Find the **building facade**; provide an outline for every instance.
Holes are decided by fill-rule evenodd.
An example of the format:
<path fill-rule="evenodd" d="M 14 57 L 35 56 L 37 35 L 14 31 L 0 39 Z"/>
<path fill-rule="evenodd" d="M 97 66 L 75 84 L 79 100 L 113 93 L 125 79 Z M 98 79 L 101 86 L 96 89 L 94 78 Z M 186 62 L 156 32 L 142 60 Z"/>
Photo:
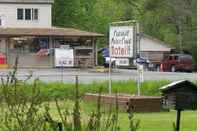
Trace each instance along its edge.
<path fill-rule="evenodd" d="M 6 60 L 6 64 L 11 68 L 17 55 L 19 59 L 19 67 L 23 68 L 28 67 L 30 68 L 35 67 L 43 68 L 48 67 L 56 67 L 55 62 L 55 53 L 56 49 L 73 50 L 73 67 L 94 67 L 97 63 L 97 53 L 96 38 L 103 35 L 96 33 L 83 31 L 71 28 L 58 28 L 52 26 L 52 8 L 53 0 L 0 0 L 0 53 L 4 55 Z M 66 63 L 66 55 L 61 57 L 64 58 L 63 63 Z"/>
<path fill-rule="evenodd" d="M 173 49 L 172 47 L 168 46 L 168 44 L 163 42 L 164 41 L 159 40 L 148 35 L 143 34 L 140 41 L 140 53 L 141 57 L 145 58 L 149 60 L 153 63 L 159 63 L 164 59 L 166 55 L 170 54 Z"/>
<path fill-rule="evenodd" d="M 39 27 L 40 28 L 50 28 L 52 25 L 51 21 L 52 19 L 52 6 L 53 0 L 10 0 L 0 0 L 0 20 L 1 22 L 0 27 L 16 27 L 35 28 Z"/>

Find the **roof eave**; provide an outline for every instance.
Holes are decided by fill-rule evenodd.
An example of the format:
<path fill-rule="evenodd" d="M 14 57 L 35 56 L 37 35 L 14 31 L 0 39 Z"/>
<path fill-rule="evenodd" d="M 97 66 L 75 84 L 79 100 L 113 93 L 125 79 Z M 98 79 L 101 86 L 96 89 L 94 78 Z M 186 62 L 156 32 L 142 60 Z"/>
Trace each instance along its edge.
<path fill-rule="evenodd" d="M 0 3 L 9 4 L 53 4 L 54 2 L 54 0 L 0 0 Z"/>
<path fill-rule="evenodd" d="M 197 89 L 197 88 L 194 87 L 196 87 L 196 85 L 191 82 L 187 80 L 178 80 L 180 81 L 176 81 L 164 86 L 158 89 L 161 90 L 163 92 L 165 92 L 174 88 L 176 87 L 174 86 L 182 83 L 188 83 L 192 85 L 192 88 L 195 88 L 196 89 Z"/>
<path fill-rule="evenodd" d="M 70 37 L 102 37 L 105 35 L 93 32 L 82 31 L 77 29 L 69 28 L 57 28 L 53 27 L 51 28 L 20 28 L 0 28 L 0 36 L 14 37 L 19 36 L 48 36 Z M 31 31 L 34 30 L 36 31 Z"/>

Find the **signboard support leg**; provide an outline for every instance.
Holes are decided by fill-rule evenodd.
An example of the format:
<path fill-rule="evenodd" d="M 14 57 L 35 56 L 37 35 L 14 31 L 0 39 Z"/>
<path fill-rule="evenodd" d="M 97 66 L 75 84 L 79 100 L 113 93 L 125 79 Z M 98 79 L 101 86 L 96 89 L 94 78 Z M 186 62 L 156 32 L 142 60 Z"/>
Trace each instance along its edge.
<path fill-rule="evenodd" d="M 181 110 L 179 108 L 177 111 L 177 118 L 176 127 L 176 131 L 180 131 L 180 122 L 181 114 Z"/>
<path fill-rule="evenodd" d="M 143 65 L 138 64 L 137 67 L 137 92 L 138 90 L 137 95 L 140 96 L 141 94 L 141 85 L 144 80 L 143 75 Z"/>
<path fill-rule="evenodd" d="M 111 96 L 112 92 L 112 84 L 111 71 L 111 58 L 110 56 L 109 65 L 109 93 Z"/>
<path fill-rule="evenodd" d="M 141 78 L 138 78 L 137 83 L 138 94 L 136 95 L 140 96 L 141 95 L 140 88 L 141 85 L 139 84 L 141 84 L 139 79 Z M 138 77 L 139 77 L 139 76 L 138 75 Z"/>
<path fill-rule="evenodd" d="M 61 67 L 61 81 L 63 84 L 63 80 L 64 70 L 63 64 Z"/>

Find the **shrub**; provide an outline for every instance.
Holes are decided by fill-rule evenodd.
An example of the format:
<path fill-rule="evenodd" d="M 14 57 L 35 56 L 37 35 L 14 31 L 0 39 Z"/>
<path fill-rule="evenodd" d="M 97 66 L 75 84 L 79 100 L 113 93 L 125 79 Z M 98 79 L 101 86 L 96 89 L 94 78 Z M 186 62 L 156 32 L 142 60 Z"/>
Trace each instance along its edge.
<path fill-rule="evenodd" d="M 50 112 L 50 105 L 43 105 L 45 98 L 42 92 L 47 93 L 45 94 L 48 98 L 51 94 L 51 89 L 46 91 L 45 84 L 41 83 L 36 80 L 30 85 L 25 82 L 27 81 L 19 81 L 15 76 L 17 71 L 16 67 L 13 72 L 11 72 L 8 76 L 6 80 L 0 79 L 2 80 L 1 91 L 1 105 L 5 105 L 0 107 L 3 112 L 0 116 L 1 121 L 0 122 L 0 129 L 6 131 L 50 131 L 119 131 L 121 130 L 118 124 L 119 123 L 118 118 L 119 111 L 118 105 L 116 99 L 116 106 L 115 111 L 110 110 L 108 114 L 101 112 L 101 97 L 98 98 L 97 107 L 96 111 L 92 111 L 90 115 L 87 115 L 88 123 L 81 121 L 81 114 L 80 103 L 81 95 L 79 91 L 78 77 L 76 77 L 76 83 L 74 87 L 68 91 L 74 92 L 72 97 L 74 98 L 74 106 L 72 112 L 64 108 L 64 112 L 60 107 L 57 99 L 55 99 L 56 104 L 56 108 L 58 112 L 58 116 L 53 116 Z M 134 121 L 132 112 L 131 111 L 129 116 L 130 124 L 130 131 L 136 131 L 139 127 L 139 121 Z M 58 84 L 58 88 L 60 86 L 62 90 L 59 90 L 52 95 L 53 97 L 57 97 L 56 95 L 60 94 L 64 92 L 63 84 Z M 103 91 L 99 88 L 99 95 Z M 56 117 L 60 118 L 58 121 Z M 57 90 L 57 87 L 53 88 Z M 17 64 L 17 58 L 16 61 Z"/>

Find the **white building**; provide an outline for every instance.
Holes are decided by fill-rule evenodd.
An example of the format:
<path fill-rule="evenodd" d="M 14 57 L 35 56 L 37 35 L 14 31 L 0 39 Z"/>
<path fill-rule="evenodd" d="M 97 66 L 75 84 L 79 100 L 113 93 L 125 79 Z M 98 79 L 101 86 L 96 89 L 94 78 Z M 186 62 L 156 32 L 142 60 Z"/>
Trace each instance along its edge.
<path fill-rule="evenodd" d="M 102 36 L 101 34 L 83 31 L 71 28 L 57 28 L 52 26 L 52 6 L 55 0 L 0 0 L 0 56 L 4 55 L 6 59 L 5 63 L 0 62 L 0 64 L 6 64 L 10 67 L 12 67 L 16 56 L 19 56 L 19 67 L 54 67 L 54 54 L 50 54 L 46 51 L 48 51 L 55 48 L 66 47 L 73 49 L 74 55 L 74 66 L 77 67 L 83 66 L 90 67 L 97 65 L 96 42 L 96 38 Z"/>
<path fill-rule="evenodd" d="M 52 6 L 53 0 L 0 0 L 0 26 L 3 27 L 23 27 L 27 28 L 31 27 L 36 28 L 38 27 L 43 28 L 49 28 L 53 25 L 51 24 L 52 14 Z"/>
<path fill-rule="evenodd" d="M 171 48 L 173 47 L 169 46 L 169 44 L 165 43 L 162 41 L 158 39 L 152 37 L 148 35 L 143 34 L 140 41 L 140 53 L 141 57 L 146 58 L 152 62 L 155 63 L 159 63 L 164 59 L 165 55 L 167 55 L 171 53 L 171 51 L 175 48 Z"/>

